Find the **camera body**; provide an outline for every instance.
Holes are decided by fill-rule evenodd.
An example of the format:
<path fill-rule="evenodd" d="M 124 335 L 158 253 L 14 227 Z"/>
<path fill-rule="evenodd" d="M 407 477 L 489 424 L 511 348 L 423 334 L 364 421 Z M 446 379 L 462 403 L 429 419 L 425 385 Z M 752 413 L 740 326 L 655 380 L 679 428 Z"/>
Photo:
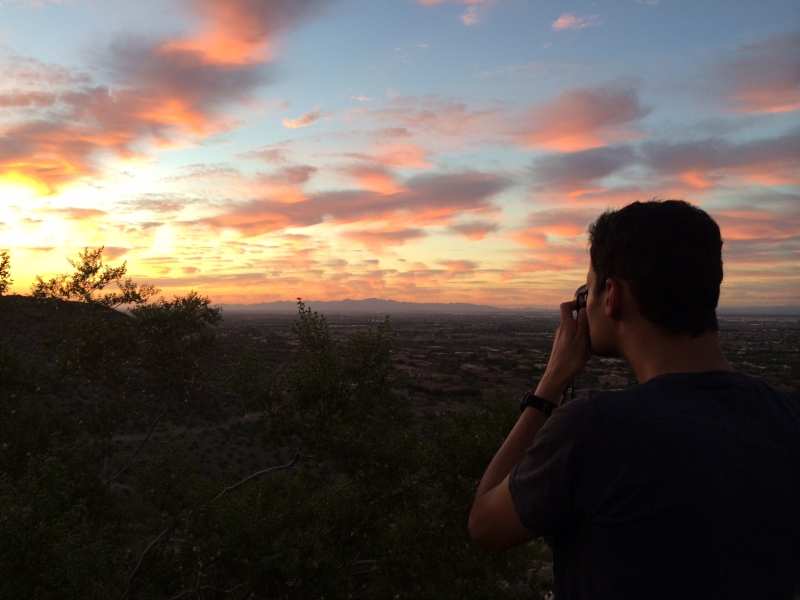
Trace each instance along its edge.
<path fill-rule="evenodd" d="M 576 303 L 576 311 L 578 311 L 582 308 L 586 308 L 586 302 L 588 293 L 588 289 L 586 283 L 577 289 L 574 296 L 574 300 Z"/>

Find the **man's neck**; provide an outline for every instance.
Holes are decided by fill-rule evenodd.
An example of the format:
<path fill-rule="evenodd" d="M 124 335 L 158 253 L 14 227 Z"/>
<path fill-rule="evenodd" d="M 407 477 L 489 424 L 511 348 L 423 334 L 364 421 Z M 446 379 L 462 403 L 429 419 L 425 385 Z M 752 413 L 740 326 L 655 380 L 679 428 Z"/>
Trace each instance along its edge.
<path fill-rule="evenodd" d="M 687 334 L 670 334 L 649 323 L 641 324 L 623 338 L 627 341 L 620 350 L 621 355 L 628 361 L 641 384 L 656 376 L 668 373 L 690 373 L 712 371 L 730 371 L 734 370 L 723 354 L 716 331 L 709 330 L 699 336 L 693 337 Z"/>

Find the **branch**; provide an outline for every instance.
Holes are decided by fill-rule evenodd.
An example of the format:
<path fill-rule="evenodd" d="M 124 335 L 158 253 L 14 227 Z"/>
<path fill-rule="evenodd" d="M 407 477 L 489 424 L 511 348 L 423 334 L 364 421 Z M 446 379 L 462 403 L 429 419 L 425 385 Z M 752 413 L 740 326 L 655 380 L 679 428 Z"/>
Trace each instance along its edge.
<path fill-rule="evenodd" d="M 227 590 L 215 587 L 210 585 L 206 585 L 198 589 L 201 591 L 205 589 L 210 589 L 217 592 L 224 594 L 228 594 L 245 585 L 243 582 Z"/>
<path fill-rule="evenodd" d="M 145 438 L 127 460 L 129 461 L 114 475 L 105 483 L 110 483 L 116 479 L 127 470 L 131 463 L 130 462 L 149 439 L 158 423 L 168 409 L 168 405 L 166 405 L 154 422 Z"/>
<path fill-rule="evenodd" d="M 93 396 L 95 413 L 99 412 L 98 411 L 97 398 L 105 392 L 109 390 L 109 387 L 107 387 L 96 394 Z"/>
<path fill-rule="evenodd" d="M 371 502 L 368 506 L 372 506 L 385 499 L 392 498 L 400 495 L 418 486 L 421 481 L 419 480 L 414 483 L 408 487 L 392 493 L 382 496 Z"/>
<path fill-rule="evenodd" d="M 141 556 L 136 567 L 129 577 L 126 589 L 122 597 L 129 597 L 133 581 L 141 568 L 146 557 L 151 551 L 161 540 L 167 533 L 169 529 L 165 529 L 161 534 L 148 545 Z"/>
<path fill-rule="evenodd" d="M 170 600 L 177 600 L 192 592 L 195 590 L 189 589 L 185 590 L 177 595 L 172 597 Z"/>
<path fill-rule="evenodd" d="M 255 479 L 267 474 L 288 469 L 292 467 L 302 455 L 299 449 L 295 454 L 293 459 L 289 463 L 269 468 L 255 473 L 237 483 L 230 486 L 221 491 L 212 501 L 212 504 L 214 502 L 227 492 L 233 491 L 243 485 Z"/>
<path fill-rule="evenodd" d="M 333 497 L 334 497 L 343 489 L 351 484 L 353 480 L 351 479 L 342 484 L 337 489 L 333 491 L 332 496 Z"/>
<path fill-rule="evenodd" d="M 377 565 L 370 568 L 359 570 L 354 571 L 350 574 L 353 576 L 357 575 L 361 575 L 373 572 L 380 570 L 380 566 L 377 566 Z"/>

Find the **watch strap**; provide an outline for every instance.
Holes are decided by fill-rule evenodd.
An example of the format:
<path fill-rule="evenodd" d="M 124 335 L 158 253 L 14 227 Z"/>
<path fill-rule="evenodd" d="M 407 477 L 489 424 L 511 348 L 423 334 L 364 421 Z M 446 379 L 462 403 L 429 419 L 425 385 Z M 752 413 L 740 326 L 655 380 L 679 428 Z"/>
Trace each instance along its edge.
<path fill-rule="evenodd" d="M 545 399 L 535 395 L 533 392 L 529 391 L 523 395 L 520 405 L 520 411 L 523 412 L 528 407 L 533 407 L 543 412 L 549 416 L 557 406 L 557 405 Z"/>

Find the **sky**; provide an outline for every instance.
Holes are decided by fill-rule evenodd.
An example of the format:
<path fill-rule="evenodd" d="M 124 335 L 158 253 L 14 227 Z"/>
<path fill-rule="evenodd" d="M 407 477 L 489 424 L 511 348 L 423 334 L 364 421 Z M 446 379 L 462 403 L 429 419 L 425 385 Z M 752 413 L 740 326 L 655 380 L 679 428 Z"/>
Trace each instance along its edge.
<path fill-rule="evenodd" d="M 800 3 L 796 0 L 616 0 L 607 2 L 494 0 L 4 0 L 0 4 L 0 250 L 11 253 L 12 292 L 27 293 L 36 274 L 46 278 L 71 270 L 66 260 L 85 248 L 105 247 L 104 258 L 115 267 L 125 261 L 134 282 L 155 284 L 167 298 L 193 290 L 223 303 L 378 298 L 420 302 L 469 302 L 506 307 L 551 307 L 572 297 L 588 269 L 587 226 L 602 211 L 638 200 L 677 198 L 702 206 L 722 227 L 724 271 L 721 307 L 797 306 L 800 289 Z"/>

